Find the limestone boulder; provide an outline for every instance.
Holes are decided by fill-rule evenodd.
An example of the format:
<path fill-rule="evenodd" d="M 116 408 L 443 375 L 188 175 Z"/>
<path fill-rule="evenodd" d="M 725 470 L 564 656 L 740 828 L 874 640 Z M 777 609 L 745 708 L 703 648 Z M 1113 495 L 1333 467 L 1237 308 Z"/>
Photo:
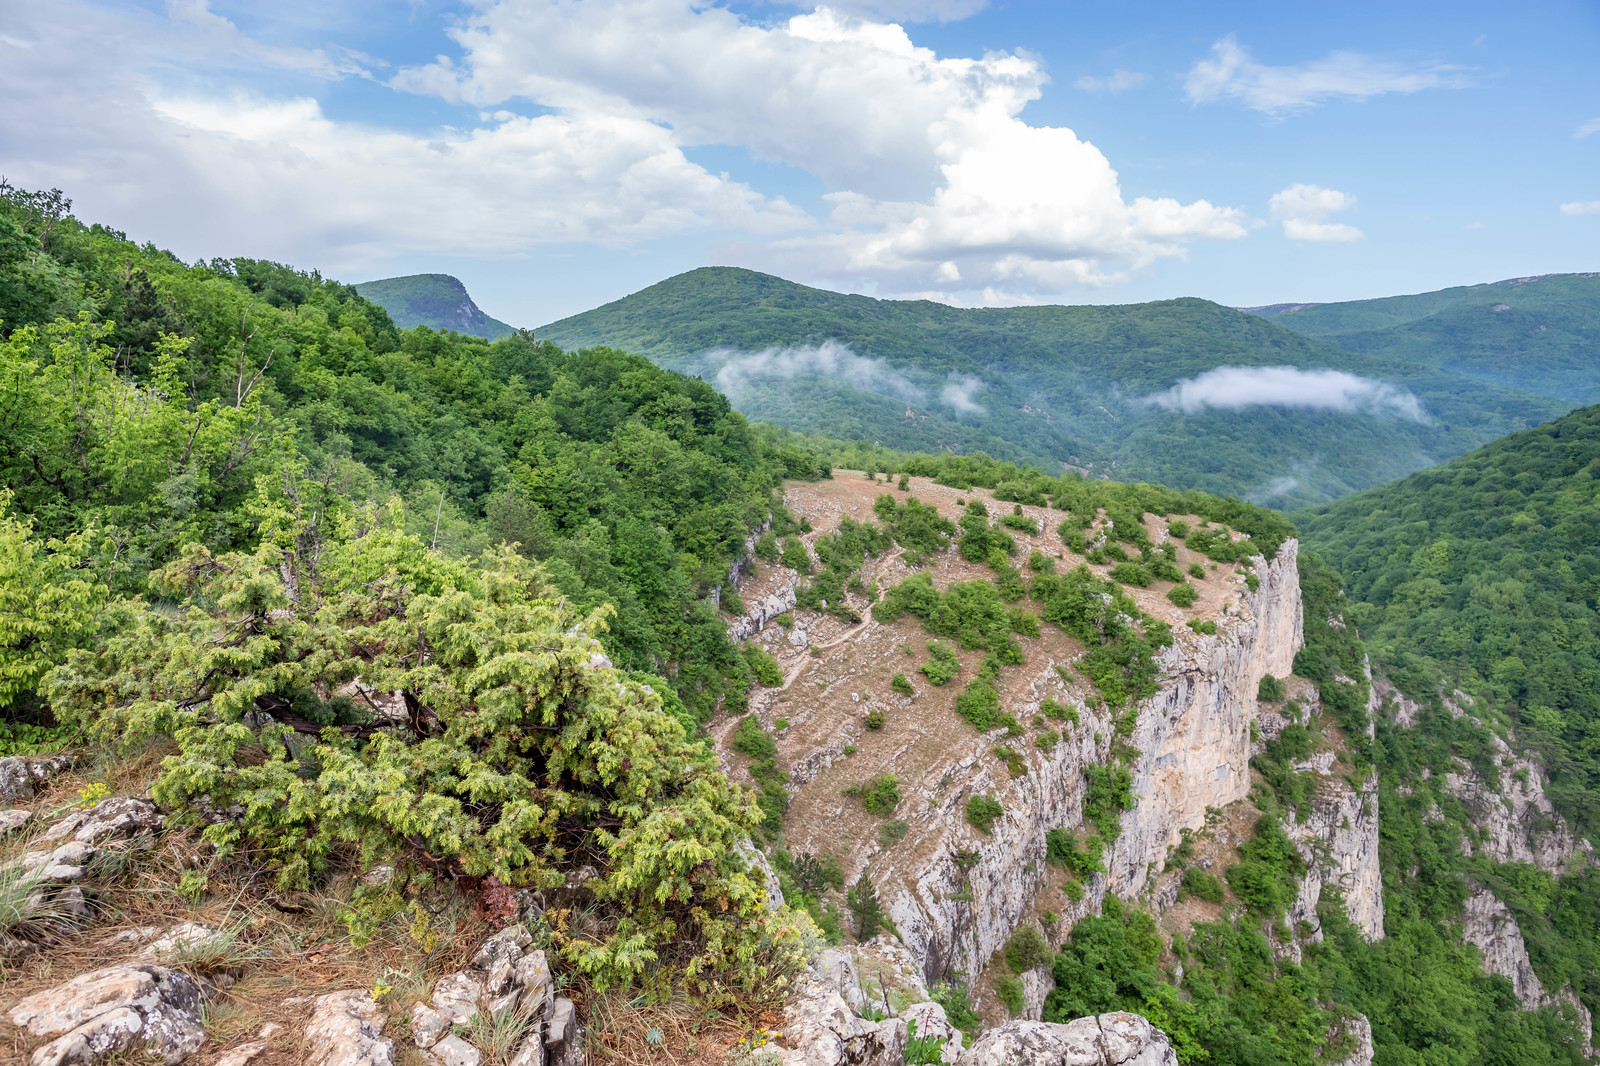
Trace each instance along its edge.
<path fill-rule="evenodd" d="M 394 1066 L 394 1043 L 382 1035 L 387 1020 L 384 1012 L 366 991 L 350 990 L 320 996 L 313 999 L 312 1016 L 304 1033 L 305 1066 Z"/>
<path fill-rule="evenodd" d="M 206 1037 L 200 1019 L 204 993 L 201 984 L 183 971 L 152 965 L 119 965 L 85 973 L 57 987 L 28 997 L 14 1006 L 7 1015 L 11 1023 L 36 1037 L 54 1037 L 32 1053 L 31 1066 L 60 1066 L 98 1062 L 139 1042 L 171 1065 L 202 1047 Z"/>
<path fill-rule="evenodd" d="M 1177 1058 L 1165 1034 L 1140 1015 L 1124 1012 L 1112 1012 L 1095 1017 L 1079 1018 L 1067 1024 L 1014 1020 L 984 1032 L 970 1048 L 961 1054 L 957 1066 L 1177 1066 Z"/>

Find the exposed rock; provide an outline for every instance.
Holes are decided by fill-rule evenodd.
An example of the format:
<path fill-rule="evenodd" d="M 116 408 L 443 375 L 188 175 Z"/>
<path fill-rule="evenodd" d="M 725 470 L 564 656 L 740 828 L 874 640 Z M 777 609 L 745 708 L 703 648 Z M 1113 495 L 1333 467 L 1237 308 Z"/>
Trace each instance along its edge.
<path fill-rule="evenodd" d="M 14 804 L 19 801 L 33 799 L 43 788 L 51 777 L 72 765 L 73 759 L 67 755 L 30 758 L 18 756 L 0 758 L 0 803 Z"/>
<path fill-rule="evenodd" d="M 245 1066 L 265 1052 L 267 1042 L 259 1040 L 240 1045 L 227 1051 L 216 1060 L 214 1066 Z"/>
<path fill-rule="evenodd" d="M 120 965 L 84 973 L 64 984 L 21 1000 L 8 1014 L 10 1022 L 37 1037 L 57 1037 L 34 1051 L 31 1066 L 61 1066 L 68 1063 L 91 1063 L 130 1047 L 136 1039 L 171 1065 L 202 1046 L 206 1037 L 199 1018 L 204 995 L 198 982 L 183 971 L 150 965 Z"/>
<path fill-rule="evenodd" d="M 381 1035 L 387 1020 L 384 1012 L 364 990 L 349 990 L 316 997 L 311 1018 L 305 1032 L 305 1066 L 394 1066 L 394 1043 Z"/>
<path fill-rule="evenodd" d="M 728 626 L 728 637 L 736 642 L 748 639 L 760 631 L 777 616 L 793 610 L 796 604 L 796 592 L 794 586 L 786 584 L 761 600 L 746 600 L 746 612 Z M 804 635 L 801 633 L 801 642 L 797 647 L 804 646 Z"/>
<path fill-rule="evenodd" d="M 431 997 L 434 1008 L 447 1017 L 452 1025 L 469 1024 L 478 1011 L 478 1002 L 484 991 L 481 976 L 462 972 L 442 976 L 435 986 Z"/>
<path fill-rule="evenodd" d="M 1019 976 L 1023 989 L 1023 1009 L 1018 1017 L 1026 1020 L 1040 1020 L 1046 999 L 1055 986 L 1053 976 L 1049 969 L 1037 968 L 1026 971 Z"/>
<path fill-rule="evenodd" d="M 17 808 L 13 809 L 0 810 L 0 834 L 8 834 L 24 827 L 32 820 L 33 812 L 27 809 Z"/>
<path fill-rule="evenodd" d="M 962 1033 L 950 1024 L 944 1008 L 938 1002 L 924 1001 L 908 1006 L 901 1016 L 908 1027 L 915 1025 L 915 1036 L 920 1039 L 929 1038 L 940 1040 L 945 1045 L 941 1057 L 945 1063 L 954 1063 L 962 1051 Z"/>
<path fill-rule="evenodd" d="M 430 1061 L 438 1066 L 479 1066 L 483 1057 L 480 1051 L 459 1036 L 451 1034 L 436 1042 L 427 1054 Z"/>
<path fill-rule="evenodd" d="M 823 950 L 812 966 L 827 986 L 840 995 L 853 1011 L 860 1014 L 866 1002 L 866 998 L 862 991 L 853 958 L 848 951 L 838 948 L 831 948 Z"/>
<path fill-rule="evenodd" d="M 985 1031 L 971 1048 L 961 1054 L 958 1066 L 1176 1066 L 1177 1059 L 1164 1033 L 1138 1014 L 1115 1012 L 1093 1017 L 1080 1018 L 1065 1024 L 1015 1020 Z"/>
<path fill-rule="evenodd" d="M 547 1047 L 553 1047 L 570 1042 L 576 1034 L 576 1008 L 572 1000 L 565 997 L 555 997 L 553 1008 L 548 1020 L 544 1040 Z"/>
<path fill-rule="evenodd" d="M 865 1063 L 874 1066 L 896 1066 L 903 1055 L 905 1027 L 904 1018 L 876 1024 L 857 1016 L 840 994 L 820 981 L 803 982 L 785 1010 L 785 1022 L 777 1051 L 784 1066 L 858 1066 Z"/>
<path fill-rule="evenodd" d="M 1341 1020 L 1330 1029 L 1327 1043 L 1323 1050 L 1328 1057 L 1321 1059 L 1326 1066 L 1373 1066 L 1375 1052 L 1370 1021 L 1365 1015 L 1357 1013 Z"/>
<path fill-rule="evenodd" d="M 1352 789 L 1346 781 L 1323 771 L 1304 821 L 1291 811 L 1285 820 L 1285 827 L 1307 865 L 1298 896 L 1289 913 L 1291 925 L 1304 921 L 1312 927 L 1314 940 L 1322 936 L 1316 912 L 1324 886 L 1340 888 L 1349 918 L 1369 940 L 1382 939 L 1384 918 L 1379 861 L 1379 792 L 1376 774 L 1368 774 L 1359 790 Z"/>
<path fill-rule="evenodd" d="M 852 954 L 864 997 L 882 1008 L 884 998 L 889 999 L 891 1007 L 897 1002 L 915 1002 L 926 1000 L 929 995 L 923 975 L 920 960 L 897 939 L 886 932 L 881 932 L 870 941 L 847 948 Z"/>
<path fill-rule="evenodd" d="M 419 1002 L 413 1006 L 410 1023 L 411 1035 L 418 1046 L 425 1049 L 430 1048 L 439 1041 L 450 1028 L 451 1022 L 449 1017 L 424 1003 Z"/>
<path fill-rule="evenodd" d="M 1524 1010 L 1533 1010 L 1553 1006 L 1573 1011 L 1584 1041 L 1585 1054 L 1591 1054 L 1593 1018 L 1568 987 L 1553 994 L 1544 987 L 1533 967 L 1523 937 L 1512 913 L 1493 893 L 1484 888 L 1478 888 L 1467 900 L 1463 909 L 1462 934 L 1464 941 L 1477 947 L 1481 956 L 1480 963 L 1485 972 L 1507 978 Z"/>
<path fill-rule="evenodd" d="M 1131 767 L 1138 806 L 1122 816 L 1122 833 L 1105 853 L 1106 873 L 1087 880 L 1085 898 L 1062 910 L 1067 924 L 1096 911 L 1107 891 L 1131 899 L 1145 894 L 1184 830 L 1204 827 L 1208 808 L 1222 808 L 1246 795 L 1250 787 L 1250 730 L 1261 676 L 1288 676 L 1303 639 L 1296 542 L 1288 539 L 1272 561 L 1256 561 L 1257 591 L 1241 591 L 1238 605 L 1213 636 L 1178 629 L 1176 643 L 1162 655 L 1162 690 L 1141 705 L 1129 745 L 1140 754 Z M 945 840 L 944 848 L 916 851 L 915 865 L 898 869 L 892 852 L 874 873 L 892 920 L 929 981 L 955 969 L 978 974 L 1032 907 L 1042 882 L 1047 830 L 1080 825 L 1086 788 L 1084 766 L 1105 763 L 1114 731 L 1105 713 L 1080 709 L 1081 723 L 1024 776 L 1014 780 L 985 757 L 989 742 L 977 737 L 972 756 L 955 767 L 960 786 L 927 796 L 918 831 Z M 981 841 L 965 822 L 965 799 L 979 792 L 998 797 L 1008 812 Z M 1034 689 L 1040 699 L 1059 685 L 1052 662 L 1040 662 Z M 978 863 L 963 873 L 954 857 L 963 848 L 980 851 Z"/>
<path fill-rule="evenodd" d="M 1592 853 L 1591 845 L 1570 828 L 1545 795 L 1543 769 L 1528 759 L 1513 756 L 1509 745 L 1500 736 L 1490 734 L 1500 780 L 1488 784 L 1467 762 L 1457 759 L 1457 771 L 1444 774 L 1445 789 L 1464 803 L 1474 825 L 1487 832 L 1480 840 L 1468 841 L 1474 853 L 1498 862 L 1532 863 L 1552 875 L 1559 875 L 1576 853 Z"/>

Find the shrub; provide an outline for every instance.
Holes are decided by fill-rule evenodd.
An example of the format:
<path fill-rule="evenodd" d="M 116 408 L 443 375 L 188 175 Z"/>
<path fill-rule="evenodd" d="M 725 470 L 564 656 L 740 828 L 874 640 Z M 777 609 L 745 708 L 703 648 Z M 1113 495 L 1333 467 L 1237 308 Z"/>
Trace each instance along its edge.
<path fill-rule="evenodd" d="M 1110 570 L 1109 575 L 1112 579 L 1126 585 L 1131 585 L 1139 587 L 1148 587 L 1154 579 L 1150 570 L 1141 563 L 1126 562 L 1117 564 Z"/>
<path fill-rule="evenodd" d="M 791 612 L 786 611 L 773 617 L 773 621 L 782 628 L 788 629 L 793 626 L 793 616 Z"/>
<path fill-rule="evenodd" d="M 914 688 L 906 677 L 904 673 L 895 673 L 891 680 L 891 688 L 895 691 L 908 696 L 914 696 L 915 692 Z"/>
<path fill-rule="evenodd" d="M 917 669 L 929 679 L 929 683 L 937 687 L 947 683 L 958 675 L 960 668 L 960 663 L 953 648 L 936 641 L 930 641 L 928 645 L 930 659 Z"/>
<path fill-rule="evenodd" d="M 994 821 L 1004 814 L 1004 807 L 996 800 L 986 795 L 976 795 L 969 797 L 965 810 L 968 823 L 986 834 L 991 832 Z"/>
<path fill-rule="evenodd" d="M 811 557 L 804 544 L 798 537 L 792 535 L 784 539 L 780 560 L 783 565 L 802 573 L 810 573 L 812 566 Z"/>
<path fill-rule="evenodd" d="M 898 843 L 906 836 L 909 828 L 907 820 L 894 820 L 881 825 L 879 831 L 880 844 L 886 848 Z"/>
<path fill-rule="evenodd" d="M 1107 766 L 1086 766 L 1085 773 L 1089 783 L 1084 809 L 1085 818 L 1094 822 L 1101 836 L 1107 840 L 1115 840 L 1121 833 L 1121 812 L 1133 809 L 1137 801 L 1132 792 L 1132 776 L 1128 768 L 1120 763 Z"/>
<path fill-rule="evenodd" d="M 1198 591 L 1191 585 L 1185 582 L 1173 586 L 1167 593 L 1168 600 L 1176 606 L 1183 608 L 1191 607 L 1198 600 Z"/>
<path fill-rule="evenodd" d="M 1152 560 L 1150 564 L 1150 569 L 1155 578 L 1165 581 L 1174 582 L 1181 582 L 1184 578 L 1183 572 L 1170 560 L 1164 557 L 1160 557 Z"/>
<path fill-rule="evenodd" d="M 719 599 L 719 608 L 722 612 L 732 615 L 742 615 L 745 610 L 744 602 L 731 584 L 722 588 Z"/>
<path fill-rule="evenodd" d="M 1038 573 L 1055 573 L 1055 560 L 1039 550 L 1032 550 L 1027 561 L 1027 568 L 1031 571 Z"/>
<path fill-rule="evenodd" d="M 1066 706 L 1052 698 L 1046 698 L 1041 704 L 1041 713 L 1054 720 L 1069 722 L 1074 725 L 1079 724 L 1079 716 L 1076 708 Z"/>
<path fill-rule="evenodd" d="M 769 562 L 776 562 L 779 558 L 779 549 L 776 535 L 769 529 L 759 537 L 755 546 L 754 553 L 758 559 Z"/>
<path fill-rule="evenodd" d="M 1020 927 L 1009 939 L 1004 949 L 1004 956 L 1008 965 L 1014 973 L 1019 974 L 1044 966 L 1052 960 L 1053 953 L 1046 939 L 1037 927 L 1030 924 Z"/>
<path fill-rule="evenodd" d="M 1257 699 L 1262 702 L 1280 702 L 1286 699 L 1287 695 L 1286 687 L 1281 679 L 1269 674 L 1262 676 L 1258 686 Z"/>
<path fill-rule="evenodd" d="M 757 989 L 793 960 L 797 933 L 784 931 L 787 916 L 769 912 L 739 844 L 762 828 L 763 811 L 718 771 L 714 755 L 690 737 L 653 688 L 595 662 L 608 606 L 584 616 L 555 592 L 541 568 L 505 547 L 486 553 L 478 566 L 446 558 L 389 524 L 373 521 L 347 540 L 330 544 L 281 504 L 265 501 L 259 550 L 218 556 L 194 545 L 153 579 L 163 594 L 189 593 L 197 605 L 182 611 L 137 611 L 95 656 L 77 652 L 51 675 L 51 703 L 62 722 L 125 745 L 164 735 L 176 743 L 151 791 L 160 805 L 198 816 L 199 799 L 245 811 L 243 818 L 209 825 L 201 835 L 223 855 L 240 852 L 285 888 L 305 887 L 324 870 L 336 848 L 358 848 L 366 862 L 391 861 L 405 886 L 426 869 L 431 880 L 491 876 L 510 887 L 555 888 L 582 864 L 596 865 L 597 925 L 562 942 L 560 953 L 598 987 L 643 981 L 670 968 L 696 987 Z M 414 715 L 405 722 L 382 726 L 331 694 L 357 676 L 382 691 L 402 692 Z M 246 718 L 258 710 L 272 715 L 265 725 Z"/>
<path fill-rule="evenodd" d="M 861 799 L 866 810 L 870 813 L 886 818 L 893 813 L 901 798 L 898 786 L 898 777 L 889 773 L 882 773 L 863 785 L 853 786 L 846 790 L 846 794 Z"/>
<path fill-rule="evenodd" d="M 1214 635 L 1219 631 L 1216 622 L 1212 620 L 1208 620 L 1190 619 L 1186 624 L 1195 632 L 1210 635 Z"/>
<path fill-rule="evenodd" d="M 1296 897 L 1304 863 L 1276 817 L 1266 814 L 1257 821 L 1254 837 L 1239 848 L 1241 861 L 1226 870 L 1227 881 L 1235 893 L 1252 912 L 1268 917 L 1279 917 Z"/>
<path fill-rule="evenodd" d="M 784 677 L 781 667 L 771 655 L 758 645 L 751 643 L 743 646 L 742 654 L 754 677 L 762 686 L 770 688 L 781 687 L 784 681 Z"/>
<path fill-rule="evenodd" d="M 1004 762 L 1010 775 L 1013 779 L 1025 776 L 1029 770 L 1027 763 L 1020 753 L 1007 746 L 1001 745 L 995 747 L 992 753 Z"/>
<path fill-rule="evenodd" d="M 1079 877 L 1086 877 L 1095 872 L 1104 872 L 1102 861 L 1105 846 L 1103 838 L 1096 834 L 1091 834 L 1081 844 L 1073 832 L 1059 828 L 1048 832 L 1046 838 L 1047 849 L 1046 858 L 1049 863 L 1070 870 Z"/>
<path fill-rule="evenodd" d="M 944 1008 L 948 1020 L 952 1026 L 963 1031 L 970 1038 L 981 1026 L 981 1018 L 970 1004 L 970 992 L 966 985 L 954 982 L 942 982 L 930 988 L 930 998 Z"/>
<path fill-rule="evenodd" d="M 1185 870 L 1182 882 L 1182 891 L 1208 903 L 1220 905 L 1224 898 L 1224 890 L 1221 880 L 1213 874 L 1194 867 Z"/>
<path fill-rule="evenodd" d="M 1187 522 L 1182 519 L 1173 519 L 1169 521 L 1167 526 L 1169 535 L 1177 539 L 1185 539 L 1189 534 L 1190 528 Z"/>
<path fill-rule="evenodd" d="M 1038 522 L 1033 518 L 1021 513 L 1020 509 L 1013 513 L 1002 517 L 1001 522 L 1006 527 L 1031 535 L 1037 535 L 1040 531 Z"/>
<path fill-rule="evenodd" d="M 1198 562 L 1194 562 L 1188 565 L 1187 571 L 1189 576 L 1197 580 L 1203 580 L 1206 576 L 1206 572 L 1204 566 Z"/>
<path fill-rule="evenodd" d="M 1035 742 L 1036 746 L 1045 751 L 1051 751 L 1056 747 L 1060 740 L 1060 735 L 1058 731 L 1051 729 L 1042 732 L 1035 737 Z"/>
<path fill-rule="evenodd" d="M 1025 991 L 1020 979 L 1011 975 L 1004 975 L 996 980 L 996 994 L 999 999 L 1013 1016 L 1022 1012 L 1025 1004 Z"/>
<path fill-rule="evenodd" d="M 871 731 L 878 731 L 884 728 L 885 722 L 885 716 L 882 708 L 872 708 L 864 718 L 863 721 L 865 728 Z"/>

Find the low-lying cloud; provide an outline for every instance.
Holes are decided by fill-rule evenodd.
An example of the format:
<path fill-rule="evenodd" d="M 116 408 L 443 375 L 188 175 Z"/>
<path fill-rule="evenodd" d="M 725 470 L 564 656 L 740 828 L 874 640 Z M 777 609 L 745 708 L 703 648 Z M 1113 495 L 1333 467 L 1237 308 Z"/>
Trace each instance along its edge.
<path fill-rule="evenodd" d="M 1268 406 L 1395 416 L 1418 421 L 1427 421 L 1419 400 L 1409 391 L 1385 382 L 1329 369 L 1303 370 L 1289 366 L 1249 367 L 1224 365 L 1177 383 L 1169 389 L 1145 398 L 1143 404 L 1191 414 L 1210 408 L 1237 409 L 1252 406 Z"/>
<path fill-rule="evenodd" d="M 950 374 L 941 391 L 941 401 L 948 407 L 961 414 L 975 414 L 984 412 L 985 408 L 974 399 L 985 387 L 983 382 L 976 378 L 966 375 Z"/>
<path fill-rule="evenodd" d="M 830 340 L 819 345 L 766 349 L 749 355 L 727 348 L 707 352 L 706 360 L 723 363 L 716 375 L 717 388 L 733 398 L 764 382 L 791 380 L 803 376 L 814 375 L 838 381 L 858 389 L 877 393 L 913 403 L 925 403 L 926 393 L 905 375 L 895 370 L 885 360 L 857 355 L 845 344 Z"/>

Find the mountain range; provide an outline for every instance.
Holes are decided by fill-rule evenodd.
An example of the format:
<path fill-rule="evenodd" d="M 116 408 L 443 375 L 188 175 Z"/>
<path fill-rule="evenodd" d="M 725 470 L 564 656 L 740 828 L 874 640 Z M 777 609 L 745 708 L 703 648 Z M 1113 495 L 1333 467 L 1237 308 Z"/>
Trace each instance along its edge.
<path fill-rule="evenodd" d="M 535 334 L 570 349 L 609 345 L 712 382 L 746 415 L 802 432 L 908 450 L 986 452 L 999 458 L 1244 497 L 1284 508 L 1316 505 L 1407 475 L 1600 398 L 1600 274 L 1552 275 L 1373 300 L 1235 309 L 1193 297 L 1141 304 L 966 309 L 925 301 L 893 301 L 835 293 L 741 268 L 706 267 L 678 275 L 604 306 L 537 328 Z M 404 325 L 432 304 L 408 293 L 446 293 L 477 310 L 454 278 L 425 275 L 357 286 Z M 461 328 L 442 315 L 416 319 L 441 328 Z"/>

